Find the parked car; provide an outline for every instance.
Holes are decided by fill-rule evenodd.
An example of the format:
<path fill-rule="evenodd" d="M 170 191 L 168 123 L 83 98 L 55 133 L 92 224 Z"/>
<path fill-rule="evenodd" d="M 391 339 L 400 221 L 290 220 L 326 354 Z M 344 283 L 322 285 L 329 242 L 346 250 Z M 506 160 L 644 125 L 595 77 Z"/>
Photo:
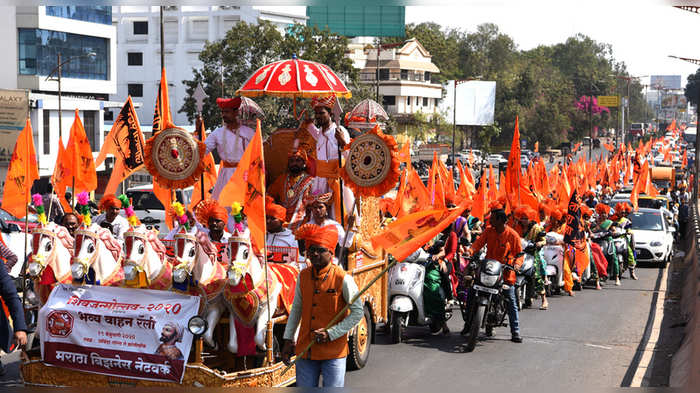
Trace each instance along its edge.
<path fill-rule="evenodd" d="M 152 184 L 148 184 L 127 189 L 126 195 L 130 198 L 136 215 L 143 224 L 150 229 L 154 228 L 163 231 L 167 229 L 164 206 L 158 199 L 154 193 Z M 189 205 L 194 187 L 190 187 L 184 190 L 176 190 L 176 199 L 185 206 Z"/>
<path fill-rule="evenodd" d="M 663 213 L 656 209 L 640 208 L 639 211 L 631 213 L 628 218 L 632 221 L 631 230 L 634 236 L 637 262 L 654 262 L 664 264 L 670 261 L 672 255 L 675 227 L 669 226 L 663 218 Z"/>
<path fill-rule="evenodd" d="M 25 219 L 23 218 L 21 219 L 14 216 L 5 210 L 0 208 L 0 219 L 7 224 L 14 224 L 18 226 L 17 231 L 24 231 L 25 227 Z M 38 216 L 30 212 L 27 217 L 29 231 L 39 226 Z"/>
<path fill-rule="evenodd" d="M 502 155 L 498 154 L 490 154 L 492 155 L 487 156 L 485 164 L 488 165 L 493 165 L 495 169 L 501 165 L 507 165 L 508 161 L 508 160 L 503 157 Z"/>

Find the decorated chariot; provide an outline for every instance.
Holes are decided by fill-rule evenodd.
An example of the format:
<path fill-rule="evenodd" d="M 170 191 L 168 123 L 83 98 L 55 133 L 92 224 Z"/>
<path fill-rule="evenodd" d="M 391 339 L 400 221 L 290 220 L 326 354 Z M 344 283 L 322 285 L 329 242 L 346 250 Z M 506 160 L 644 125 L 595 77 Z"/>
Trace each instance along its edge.
<path fill-rule="evenodd" d="M 88 221 L 72 237 L 63 227 L 50 223 L 32 231 L 31 252 L 25 269 L 41 306 L 36 323 L 40 345 L 28 349 L 21 370 L 27 386 L 169 386 L 174 385 L 219 387 L 248 386 L 287 386 L 295 382 L 295 372 L 281 361 L 282 334 L 293 299 L 295 285 L 303 257 L 278 248 L 255 250 L 249 230 L 237 229 L 226 243 L 217 243 L 183 219 L 181 229 L 169 240 L 143 226 L 133 225 L 124 235 L 123 246 L 108 230 Z M 359 298 L 365 311 L 362 320 L 349 332 L 349 369 L 360 369 L 366 365 L 377 326 L 387 322 L 387 255 L 383 250 L 373 248 L 369 239 L 381 230 L 380 197 L 395 186 L 398 179 L 397 147 L 393 139 L 376 127 L 357 136 L 345 148 L 346 164 L 334 169 L 333 176 L 354 191 L 355 201 L 348 211 L 355 212 L 356 219 L 343 218 L 343 224 L 355 234 L 341 262 L 362 290 Z M 238 92 L 242 96 L 276 95 L 293 98 L 326 95 L 349 97 L 351 93 L 326 65 L 295 59 L 269 64 L 255 72 Z M 177 127 L 160 131 L 147 142 L 146 166 L 158 183 L 169 189 L 189 187 L 201 176 L 205 145 L 195 136 Z M 304 128 L 276 130 L 264 143 L 265 172 L 270 178 L 283 173 L 287 165 L 286 158 L 290 145 L 301 146 L 311 157 L 316 153 L 315 141 Z M 292 91 L 275 85 L 285 80 L 297 82 Z"/>

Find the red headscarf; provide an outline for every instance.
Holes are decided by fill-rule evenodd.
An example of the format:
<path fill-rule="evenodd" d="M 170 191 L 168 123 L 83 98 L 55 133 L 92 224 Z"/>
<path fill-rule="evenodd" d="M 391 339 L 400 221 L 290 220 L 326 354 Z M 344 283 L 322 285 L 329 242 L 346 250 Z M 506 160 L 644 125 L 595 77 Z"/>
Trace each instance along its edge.
<path fill-rule="evenodd" d="M 226 222 L 228 221 L 228 214 L 226 210 L 215 200 L 207 199 L 197 204 L 195 211 L 195 215 L 200 223 L 207 225 L 209 218 L 213 217 L 219 220 Z"/>
<path fill-rule="evenodd" d="M 278 219 L 283 222 L 285 221 L 286 217 L 286 209 L 282 206 L 275 203 L 274 202 L 273 198 L 267 196 L 266 201 L 266 216 L 273 217 Z"/>
<path fill-rule="evenodd" d="M 305 240 L 307 248 L 312 245 L 315 245 L 323 247 L 333 252 L 338 241 L 338 229 L 333 225 L 329 225 L 321 227 L 315 224 L 303 224 L 295 233 L 296 238 L 300 240 Z"/>
<path fill-rule="evenodd" d="M 99 204 L 99 208 L 101 211 L 105 211 L 109 208 L 113 207 L 118 208 L 122 208 L 122 202 L 113 194 L 106 194 L 108 195 L 104 195 Z"/>
<path fill-rule="evenodd" d="M 335 105 L 336 101 L 336 97 L 333 95 L 325 97 L 314 97 L 311 102 L 311 104 L 312 108 L 323 107 L 327 108 L 331 111 Z"/>
<path fill-rule="evenodd" d="M 241 103 L 241 99 L 240 97 L 236 97 L 234 98 L 217 98 L 216 102 L 218 106 L 222 109 L 227 108 L 237 109 L 240 107 Z"/>

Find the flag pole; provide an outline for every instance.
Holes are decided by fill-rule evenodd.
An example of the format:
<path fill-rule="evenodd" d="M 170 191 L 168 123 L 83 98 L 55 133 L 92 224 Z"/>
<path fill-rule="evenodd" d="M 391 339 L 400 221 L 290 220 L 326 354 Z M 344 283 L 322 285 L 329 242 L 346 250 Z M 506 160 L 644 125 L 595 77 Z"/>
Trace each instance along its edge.
<path fill-rule="evenodd" d="M 273 327 L 272 316 L 270 308 L 269 289 L 269 266 L 268 266 L 266 237 L 267 237 L 266 221 L 263 220 L 264 237 L 263 248 L 263 253 L 265 277 L 265 281 L 267 302 L 266 306 L 268 319 L 266 329 L 266 344 L 267 348 L 266 353 L 266 359 L 268 364 L 272 364 L 274 360 L 273 347 Z M 262 187 L 262 205 L 263 215 L 266 211 L 266 191 L 264 179 L 263 178 Z M 260 155 L 264 168 L 264 149 L 261 148 Z M 260 119 L 257 119 L 256 133 L 261 130 L 260 123 Z"/>
<path fill-rule="evenodd" d="M 204 136 L 203 132 L 199 133 L 199 124 L 203 125 L 202 126 L 202 130 L 204 127 L 203 120 L 201 116 L 201 112 L 199 112 L 197 118 L 197 125 L 198 123 L 197 131 L 200 135 L 199 136 L 201 142 L 204 142 Z M 202 202 L 205 198 L 204 181 L 204 175 L 203 171 L 200 175 L 200 182 L 201 200 Z"/>
<path fill-rule="evenodd" d="M 25 183 L 24 185 L 25 189 L 24 195 L 25 213 L 24 243 L 23 263 L 21 272 L 20 273 L 20 277 L 22 277 L 22 308 L 26 307 L 26 297 L 27 293 L 26 282 L 27 257 L 28 229 L 28 222 L 29 206 L 28 195 L 31 199 L 31 186 Z M 25 181 L 28 181 L 29 177 L 29 170 L 30 160 L 26 160 L 25 169 Z M 30 146 L 29 138 L 32 136 L 30 132 L 27 132 L 26 141 L 25 140 L 26 146 Z M 30 154 L 34 152 L 30 152 Z"/>

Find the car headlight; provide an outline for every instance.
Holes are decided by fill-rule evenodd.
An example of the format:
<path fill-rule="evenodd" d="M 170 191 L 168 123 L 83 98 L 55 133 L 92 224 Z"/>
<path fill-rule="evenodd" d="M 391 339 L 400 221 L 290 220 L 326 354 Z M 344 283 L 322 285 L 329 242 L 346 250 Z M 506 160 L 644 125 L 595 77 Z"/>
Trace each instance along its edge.
<path fill-rule="evenodd" d="M 650 244 L 651 247 L 658 247 L 662 246 L 662 242 L 658 241 L 652 241 Z"/>
<path fill-rule="evenodd" d="M 182 283 L 186 281 L 188 274 L 184 269 L 176 269 L 173 273 L 173 280 L 178 283 Z"/>
<path fill-rule="evenodd" d="M 137 278 L 137 272 L 136 268 L 132 265 L 127 264 L 123 267 L 125 278 L 125 279 L 130 281 L 133 280 Z"/>
<path fill-rule="evenodd" d="M 30 276 L 35 277 L 39 276 L 41 273 L 43 269 L 41 265 L 40 264 L 36 262 L 31 262 L 33 263 L 30 263 L 27 270 Z"/>
<path fill-rule="evenodd" d="M 480 275 L 480 280 L 483 285 L 488 286 L 490 287 L 495 285 L 497 280 L 498 280 L 498 276 L 496 275 L 492 275 L 482 272 Z"/>
<path fill-rule="evenodd" d="M 71 265 L 71 273 L 74 279 L 79 280 L 83 278 L 85 274 L 85 270 L 84 266 L 78 263 L 75 263 Z"/>
<path fill-rule="evenodd" d="M 195 336 L 200 336 L 204 334 L 208 329 L 208 325 L 207 321 L 203 318 L 197 315 L 192 317 L 188 322 L 188 330 Z"/>

